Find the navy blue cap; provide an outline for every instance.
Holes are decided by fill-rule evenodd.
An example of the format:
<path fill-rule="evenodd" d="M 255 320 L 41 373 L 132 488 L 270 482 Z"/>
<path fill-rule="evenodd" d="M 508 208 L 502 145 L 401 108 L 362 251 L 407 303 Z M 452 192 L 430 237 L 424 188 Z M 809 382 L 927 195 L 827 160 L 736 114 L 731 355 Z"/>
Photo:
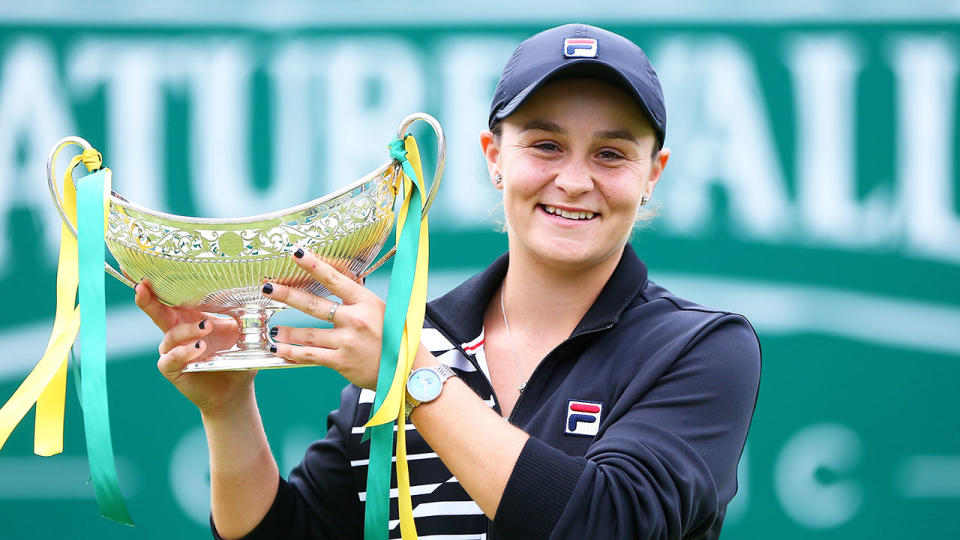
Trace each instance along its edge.
<path fill-rule="evenodd" d="M 543 31 L 527 39 L 518 46 L 504 68 L 496 89 L 487 124 L 492 128 L 495 123 L 509 116 L 536 90 L 554 78 L 575 76 L 601 79 L 621 87 L 636 99 L 646 114 L 662 146 L 665 136 L 666 114 L 662 90 L 658 76 L 641 48 L 628 39 L 604 29 L 584 24 L 568 24 Z"/>

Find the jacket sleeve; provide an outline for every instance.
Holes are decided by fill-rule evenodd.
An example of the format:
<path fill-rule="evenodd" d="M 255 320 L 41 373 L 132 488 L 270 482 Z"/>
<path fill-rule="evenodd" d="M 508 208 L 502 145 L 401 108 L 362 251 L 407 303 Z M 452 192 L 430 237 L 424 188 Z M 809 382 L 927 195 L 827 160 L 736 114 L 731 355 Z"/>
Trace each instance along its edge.
<path fill-rule="evenodd" d="M 348 447 L 348 443 L 357 408 L 359 389 L 351 384 L 342 391 L 340 407 L 328 416 L 328 433 L 324 439 L 313 443 L 308 449 L 302 462 L 290 472 L 288 481 L 278 477 L 278 492 L 272 505 L 263 519 L 243 540 L 356 538 L 362 536 L 363 510 L 353 482 Z M 211 517 L 211 529 L 215 539 L 222 540 L 218 533 Z"/>
<path fill-rule="evenodd" d="M 722 521 L 726 505 L 736 492 L 736 469 L 756 403 L 760 371 L 760 345 L 749 322 L 737 315 L 726 315 L 717 319 L 687 344 L 672 366 L 653 387 L 632 395 L 630 385 L 621 398 L 631 400 L 628 410 L 603 428 L 584 456 L 570 456 L 536 438 L 529 439 L 516 463 L 495 516 L 494 525 L 498 538 L 591 538 L 669 539 L 701 536 Z"/>

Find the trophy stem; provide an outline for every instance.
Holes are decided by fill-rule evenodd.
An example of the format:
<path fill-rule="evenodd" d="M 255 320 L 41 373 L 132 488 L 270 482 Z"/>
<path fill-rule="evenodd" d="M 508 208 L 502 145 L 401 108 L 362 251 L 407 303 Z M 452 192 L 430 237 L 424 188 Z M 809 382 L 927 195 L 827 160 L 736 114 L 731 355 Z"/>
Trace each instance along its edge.
<path fill-rule="evenodd" d="M 240 335 L 236 344 L 230 349 L 221 351 L 205 360 L 188 365 L 182 372 L 233 371 L 295 367 L 301 367 L 302 364 L 292 363 L 270 352 L 269 348 L 272 343 L 268 335 L 269 320 L 277 310 L 253 304 L 231 310 L 227 313 L 237 321 Z"/>
<path fill-rule="evenodd" d="M 275 311 L 260 308 L 259 306 L 252 305 L 232 310 L 230 315 L 236 319 L 239 327 L 240 336 L 236 346 L 238 350 L 249 351 L 268 351 L 270 341 L 267 334 L 269 326 L 268 322 Z"/>

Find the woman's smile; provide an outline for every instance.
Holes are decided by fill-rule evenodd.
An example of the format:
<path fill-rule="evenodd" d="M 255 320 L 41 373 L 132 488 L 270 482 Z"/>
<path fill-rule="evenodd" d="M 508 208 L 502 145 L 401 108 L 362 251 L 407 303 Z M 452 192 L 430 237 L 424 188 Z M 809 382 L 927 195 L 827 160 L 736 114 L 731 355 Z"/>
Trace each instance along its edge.
<path fill-rule="evenodd" d="M 558 223 L 567 226 L 578 224 L 584 224 L 592 221 L 599 217 L 600 213 L 582 209 L 556 205 L 538 204 L 536 208 Z"/>

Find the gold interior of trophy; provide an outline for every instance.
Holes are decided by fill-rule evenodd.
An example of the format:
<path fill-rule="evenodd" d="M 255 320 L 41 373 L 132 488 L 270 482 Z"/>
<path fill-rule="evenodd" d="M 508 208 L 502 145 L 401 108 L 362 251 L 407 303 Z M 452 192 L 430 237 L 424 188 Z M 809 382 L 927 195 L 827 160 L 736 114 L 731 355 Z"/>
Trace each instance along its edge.
<path fill-rule="evenodd" d="M 249 218 L 221 219 L 191 218 L 160 213 L 139 206 L 114 193 L 111 199 L 105 241 L 125 276 L 135 283 L 148 278 L 156 295 L 165 303 L 195 307 L 204 311 L 227 312 L 241 305 L 277 309 L 282 306 L 260 294 L 259 287 L 268 280 L 304 289 L 321 296 L 329 294 L 323 286 L 313 280 L 292 261 L 290 254 L 297 246 L 313 251 L 346 275 L 359 276 L 368 268 L 387 240 L 394 222 L 394 203 L 401 178 L 397 164 L 389 162 L 364 178 L 337 192 L 293 208 Z"/>

